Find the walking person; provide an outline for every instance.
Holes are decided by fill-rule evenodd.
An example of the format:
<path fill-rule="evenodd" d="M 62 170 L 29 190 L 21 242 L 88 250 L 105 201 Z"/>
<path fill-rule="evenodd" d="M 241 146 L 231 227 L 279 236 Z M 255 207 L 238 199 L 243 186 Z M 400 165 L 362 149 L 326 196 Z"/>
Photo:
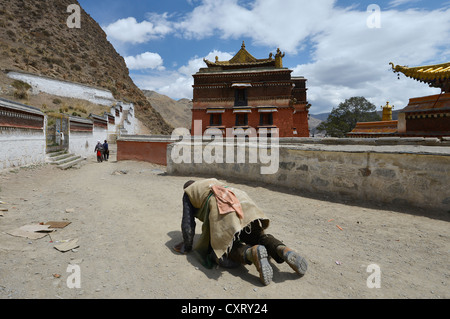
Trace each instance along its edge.
<path fill-rule="evenodd" d="M 94 152 L 96 152 L 97 158 L 97 162 L 100 163 L 103 161 L 103 151 L 104 153 L 103 145 L 100 140 L 98 140 Z"/>
<path fill-rule="evenodd" d="M 104 160 L 107 161 L 109 160 L 109 146 L 106 139 L 105 141 L 104 139 L 103 148 L 104 156 Z"/>

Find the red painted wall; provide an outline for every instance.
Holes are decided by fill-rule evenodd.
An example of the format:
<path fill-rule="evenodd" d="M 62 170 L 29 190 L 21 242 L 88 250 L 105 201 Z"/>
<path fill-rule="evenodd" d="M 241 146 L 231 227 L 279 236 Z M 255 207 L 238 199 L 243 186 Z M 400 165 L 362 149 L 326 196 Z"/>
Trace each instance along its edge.
<path fill-rule="evenodd" d="M 279 137 L 309 137 L 308 115 L 308 111 L 298 111 L 294 114 L 294 108 L 279 108 L 278 111 L 273 113 L 273 125 L 279 129 Z M 194 121 L 198 120 L 202 121 L 202 130 L 201 134 L 203 134 L 210 124 L 210 114 L 207 114 L 205 109 L 193 109 L 192 118 L 192 127 L 194 127 Z M 226 109 L 224 113 L 222 113 L 222 127 L 231 128 L 235 126 L 236 116 L 232 109 Z M 248 113 L 248 126 L 257 129 L 260 124 L 260 114 L 257 109 L 253 109 L 251 113 Z M 295 136 L 293 133 L 296 128 L 297 133 Z M 190 134 L 196 135 L 193 130 Z"/>
<path fill-rule="evenodd" d="M 294 135 L 294 137 L 310 137 L 309 127 L 308 120 L 308 114 L 309 112 L 305 110 L 306 111 L 297 111 L 293 116 L 293 127 L 295 127 L 297 131 L 297 135 Z"/>
<path fill-rule="evenodd" d="M 123 141 L 117 140 L 117 160 L 119 161 L 130 160 L 143 161 L 166 166 L 167 164 L 167 159 L 166 154 L 167 146 L 170 142 L 137 141 Z"/>

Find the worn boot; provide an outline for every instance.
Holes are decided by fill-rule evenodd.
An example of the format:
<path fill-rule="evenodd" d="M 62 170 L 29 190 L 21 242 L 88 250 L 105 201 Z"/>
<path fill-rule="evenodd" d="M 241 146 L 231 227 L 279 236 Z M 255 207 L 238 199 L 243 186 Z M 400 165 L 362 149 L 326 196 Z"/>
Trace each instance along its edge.
<path fill-rule="evenodd" d="M 277 249 L 278 253 L 289 266 L 301 277 L 306 273 L 307 269 L 307 261 L 297 253 L 291 249 L 283 245 L 282 246 L 278 246 Z"/>
<path fill-rule="evenodd" d="M 256 245 L 247 249 L 246 254 L 246 259 L 255 265 L 259 273 L 260 280 L 265 286 L 269 285 L 272 280 L 273 272 L 272 268 L 269 263 L 268 259 L 268 255 L 267 251 L 265 247 L 261 245 Z"/>

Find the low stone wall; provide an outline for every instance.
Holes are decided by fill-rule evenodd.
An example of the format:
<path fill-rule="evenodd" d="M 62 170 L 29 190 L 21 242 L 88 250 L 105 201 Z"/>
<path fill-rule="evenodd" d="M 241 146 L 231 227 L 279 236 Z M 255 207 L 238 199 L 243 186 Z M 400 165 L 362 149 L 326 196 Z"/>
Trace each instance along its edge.
<path fill-rule="evenodd" d="M 223 145 L 223 155 L 220 150 L 221 143 L 205 142 L 194 142 L 185 139 L 167 146 L 167 170 L 169 174 L 227 178 L 236 178 L 243 180 L 262 182 L 316 194 L 320 194 L 347 200 L 360 200 L 386 204 L 412 206 L 444 212 L 450 212 L 450 139 L 404 138 L 355 139 L 337 139 L 285 138 L 276 143 L 267 143 L 273 155 L 268 157 L 262 144 L 258 142 L 245 142 L 245 161 L 237 162 L 230 162 L 231 154 L 225 150 L 233 150 L 235 160 L 243 146 L 232 140 L 227 140 Z M 262 168 L 278 164 L 276 173 L 262 174 Z M 215 160 L 211 163 L 206 163 L 211 154 Z M 278 163 L 274 163 L 278 154 Z M 217 160 L 222 155 L 222 161 Z"/>
<path fill-rule="evenodd" d="M 173 142 L 170 137 L 162 136 L 148 136 L 126 135 L 121 135 L 117 140 L 117 161 L 132 160 L 143 161 L 161 165 L 167 165 L 167 146 Z"/>

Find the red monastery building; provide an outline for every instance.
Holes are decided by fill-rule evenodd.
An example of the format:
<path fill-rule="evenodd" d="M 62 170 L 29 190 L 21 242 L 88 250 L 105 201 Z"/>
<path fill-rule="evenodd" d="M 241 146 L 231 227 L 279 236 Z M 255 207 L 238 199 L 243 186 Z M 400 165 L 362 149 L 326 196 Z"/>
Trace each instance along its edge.
<path fill-rule="evenodd" d="M 203 134 L 207 128 L 216 128 L 222 130 L 223 136 L 228 136 L 236 129 L 240 128 L 245 129 L 254 128 L 258 134 L 264 129 L 279 129 L 279 137 L 309 137 L 308 118 L 308 109 L 306 81 L 305 77 L 291 77 L 292 70 L 283 67 L 282 62 L 283 55 L 278 48 L 275 57 L 271 52 L 268 59 L 256 59 L 245 48 L 244 42 L 241 48 L 235 56 L 229 61 L 219 61 L 217 57 L 214 63 L 204 59 L 207 67 L 201 69 L 194 75 L 193 96 L 192 125 L 193 136 Z M 199 126 L 197 121 L 201 121 L 201 129 Z"/>

